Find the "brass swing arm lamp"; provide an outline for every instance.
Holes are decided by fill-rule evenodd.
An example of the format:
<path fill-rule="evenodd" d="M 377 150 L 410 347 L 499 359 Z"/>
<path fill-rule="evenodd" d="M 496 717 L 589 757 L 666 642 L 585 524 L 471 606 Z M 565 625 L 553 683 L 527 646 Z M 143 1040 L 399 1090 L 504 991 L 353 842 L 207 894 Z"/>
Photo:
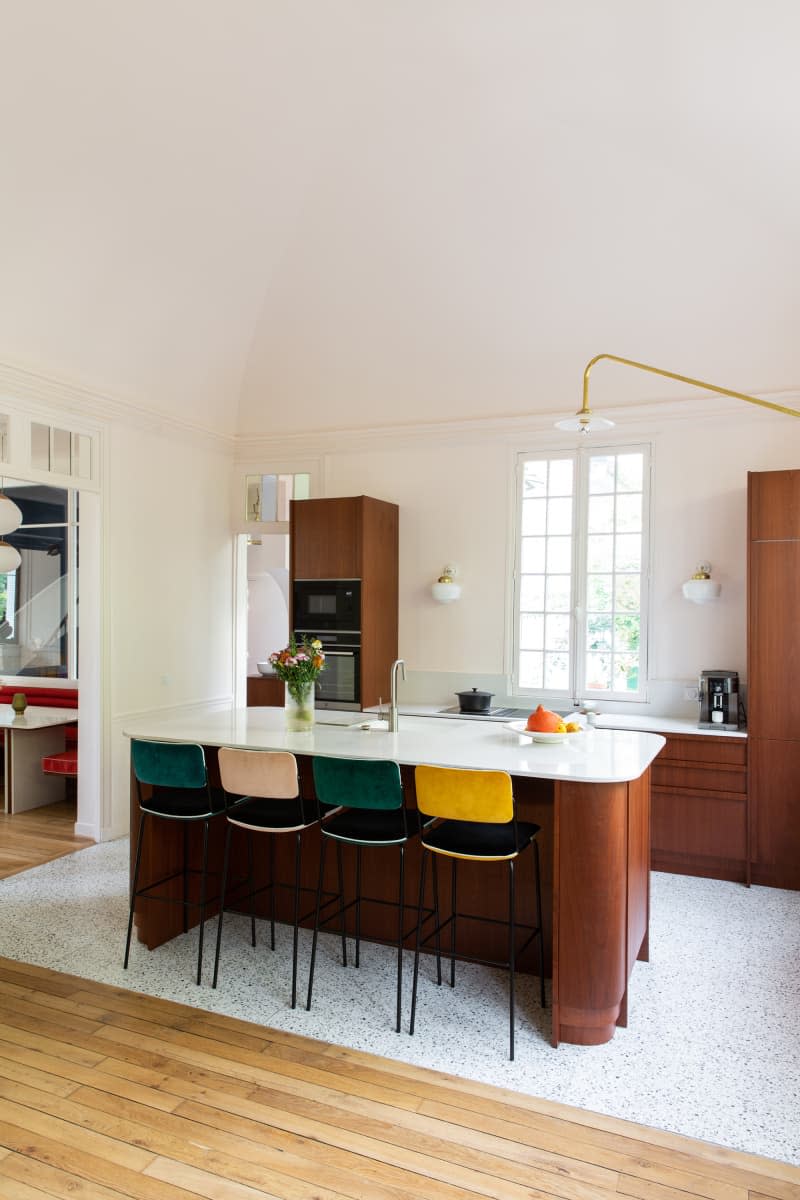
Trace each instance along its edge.
<path fill-rule="evenodd" d="M 615 423 L 611 420 L 593 415 L 589 405 L 589 379 L 591 370 L 596 363 L 604 359 L 639 369 L 654 374 L 770 409 L 795 417 L 800 417 L 800 411 L 769 401 L 670 371 L 608 353 L 601 353 L 592 358 L 586 366 L 583 375 L 583 393 L 582 406 L 573 417 L 556 422 L 556 427 L 563 430 L 588 433 L 594 430 L 611 428 Z"/>

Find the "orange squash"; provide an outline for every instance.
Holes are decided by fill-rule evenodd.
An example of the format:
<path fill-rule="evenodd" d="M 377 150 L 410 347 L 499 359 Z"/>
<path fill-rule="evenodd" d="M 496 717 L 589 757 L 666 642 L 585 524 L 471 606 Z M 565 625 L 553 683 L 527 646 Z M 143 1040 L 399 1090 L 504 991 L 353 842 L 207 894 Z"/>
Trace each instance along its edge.
<path fill-rule="evenodd" d="M 546 709 L 540 704 L 535 711 L 530 714 L 526 723 L 526 729 L 535 732 L 557 732 L 563 724 L 563 720 L 560 715 L 550 710 Z"/>

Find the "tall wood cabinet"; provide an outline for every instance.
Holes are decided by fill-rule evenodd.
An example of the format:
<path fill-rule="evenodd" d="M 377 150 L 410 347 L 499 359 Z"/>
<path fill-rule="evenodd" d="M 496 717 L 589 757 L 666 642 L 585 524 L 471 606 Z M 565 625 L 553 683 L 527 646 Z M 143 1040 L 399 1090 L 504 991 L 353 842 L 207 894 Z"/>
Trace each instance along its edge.
<path fill-rule="evenodd" d="M 750 837 L 753 883 L 800 890 L 800 617 L 800 470 L 748 473 L 748 765 L 751 820 Z"/>
<path fill-rule="evenodd" d="M 292 500 L 290 507 L 290 574 L 292 583 L 297 579 L 361 579 L 361 656 L 360 661 L 361 705 L 366 708 L 388 699 L 391 663 L 398 657 L 398 580 L 399 512 L 398 505 L 366 496 Z"/>

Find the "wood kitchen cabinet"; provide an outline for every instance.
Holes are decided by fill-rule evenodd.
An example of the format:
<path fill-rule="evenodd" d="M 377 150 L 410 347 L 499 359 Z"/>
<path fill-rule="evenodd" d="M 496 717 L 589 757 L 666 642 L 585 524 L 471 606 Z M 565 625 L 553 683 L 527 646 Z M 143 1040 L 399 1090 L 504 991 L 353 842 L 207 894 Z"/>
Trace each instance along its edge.
<path fill-rule="evenodd" d="M 652 869 L 744 882 L 748 881 L 748 789 L 747 771 L 748 743 L 746 739 L 699 735 L 671 736 L 652 765 L 651 863 Z"/>
<path fill-rule="evenodd" d="M 279 707 L 284 704 L 285 694 L 285 684 L 276 676 L 264 676 L 260 675 L 248 676 L 247 681 L 247 707 L 268 706 Z"/>
<path fill-rule="evenodd" d="M 800 631 L 797 624 L 800 607 L 800 470 L 748 472 L 748 698 L 750 833 L 752 879 L 755 883 L 800 890 Z"/>
<path fill-rule="evenodd" d="M 390 666 L 398 656 L 398 582 L 399 512 L 398 505 L 367 496 L 293 500 L 290 506 L 290 581 L 306 579 L 361 579 L 361 639 L 360 672 L 361 706 L 366 709 L 389 697 Z"/>

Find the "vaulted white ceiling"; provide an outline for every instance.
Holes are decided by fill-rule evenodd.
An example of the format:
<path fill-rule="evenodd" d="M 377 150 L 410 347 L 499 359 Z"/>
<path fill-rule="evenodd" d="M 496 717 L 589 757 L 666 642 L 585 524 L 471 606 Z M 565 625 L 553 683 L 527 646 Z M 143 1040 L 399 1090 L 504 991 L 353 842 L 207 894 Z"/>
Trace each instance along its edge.
<path fill-rule="evenodd" d="M 592 355 L 606 350 L 750 392 L 778 392 L 799 387 L 800 107 L 796 65 L 800 10 L 795 0 L 672 0 L 669 5 L 627 0 L 314 0 L 4 0 L 0 4 L 0 360 L 73 381 L 221 432 L 259 433 L 366 426 L 578 408 L 582 367 Z M 662 381 L 606 365 L 593 388 L 603 402 L 670 395 Z"/>

